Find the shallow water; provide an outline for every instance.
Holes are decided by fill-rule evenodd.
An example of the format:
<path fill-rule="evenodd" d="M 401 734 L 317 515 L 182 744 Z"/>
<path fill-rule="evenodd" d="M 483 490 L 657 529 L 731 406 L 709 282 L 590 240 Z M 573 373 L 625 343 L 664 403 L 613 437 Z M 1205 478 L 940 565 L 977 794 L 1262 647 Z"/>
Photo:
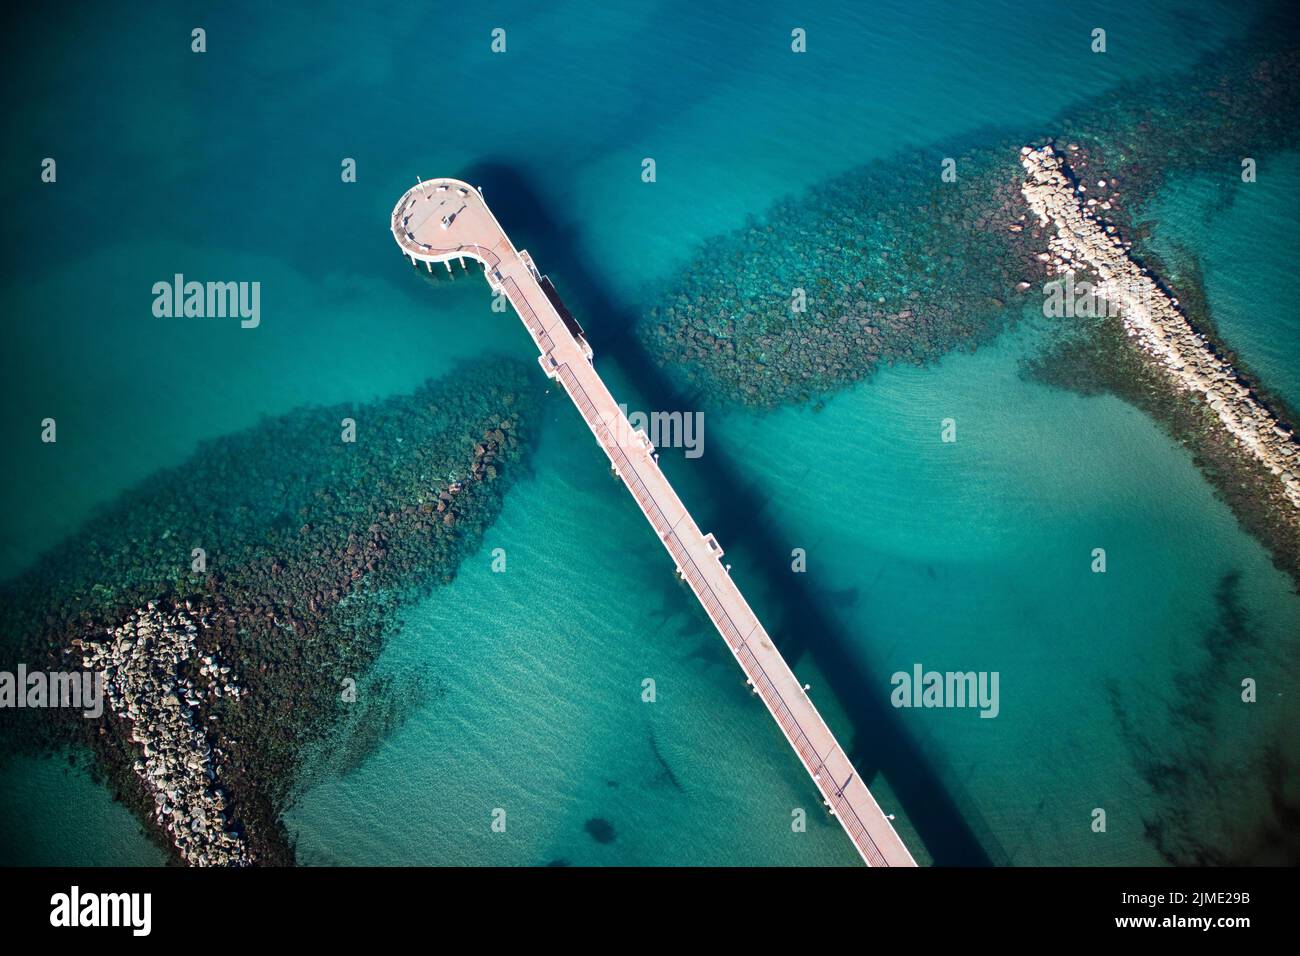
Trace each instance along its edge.
<path fill-rule="evenodd" d="M 129 34 L 92 9 L 73 70 L 56 22 L 33 23 L 13 64 L 47 63 L 46 79 L 7 115 L 4 157 L 33 178 L 6 177 L 2 286 L 11 317 L 10 372 L 0 383 L 0 432 L 8 448 L 0 573 L 15 573 L 125 487 L 188 454 L 197 442 L 302 404 L 362 400 L 405 391 L 479 353 L 532 354 L 516 319 L 490 312 L 486 286 L 474 272 L 432 280 L 402 264 L 385 226 L 392 204 L 416 175 L 464 175 L 479 183 L 517 244 L 529 247 L 590 333 L 602 370 L 635 408 L 657 408 L 637 372 L 602 356 L 660 281 L 692 265 L 701 243 L 826 177 L 918 144 L 1044 126 L 1064 106 L 1126 80 L 1172 75 L 1248 25 L 1239 4 L 1104 3 L 1088 11 L 929 3 L 776 5 L 742 19 L 671 1 L 591 9 L 490 5 L 453 13 L 335 6 L 309 16 L 247 5 L 199 13 L 179 4 L 143 15 Z M 1276 689 L 1294 662 L 1300 603 L 1173 443 L 1140 414 L 1110 398 L 1084 399 L 1021 381 L 1018 362 L 1040 343 L 1032 327 L 928 370 L 893 369 L 812 409 L 708 415 L 703 460 L 664 459 L 703 528 L 718 532 L 741 583 L 837 730 L 869 749 L 874 730 L 859 715 L 888 699 L 890 673 L 912 666 L 1001 672 L 1001 716 L 985 721 L 969 710 L 897 711 L 894 719 L 916 750 L 872 783 L 921 860 L 965 853 L 932 817 L 956 816 L 988 861 L 1022 863 L 1159 863 L 1143 822 L 1180 812 L 1144 778 L 1120 717 L 1139 720 L 1150 739 L 1209 749 L 1203 727 L 1184 727 L 1168 709 L 1218 612 L 1214 589 L 1232 571 L 1261 648 L 1203 691 L 1221 751 L 1281 727 L 1287 698 L 1264 695 L 1249 717 L 1229 706 L 1242 667 Z M 556 398 L 527 479 L 455 583 L 408 613 L 379 667 L 421 677 L 400 726 L 352 773 L 314 782 L 287 818 L 304 863 L 853 863 L 854 855 L 792 756 L 568 405 Z M 1212 181 L 1173 182 L 1159 230 L 1200 254 L 1216 322 L 1265 380 L 1296 403 L 1293 251 L 1300 233 L 1280 208 L 1294 153 L 1262 166 L 1259 188 L 1206 219 L 1221 193 Z M 2 789 L 22 862 L 138 862 L 158 859 L 136 823 L 77 771 L 11 764 Z M 263 284 L 262 325 L 153 318 L 149 288 L 179 271 L 191 278 L 257 280 Z M 798 613 L 802 601 L 823 609 L 817 638 L 856 661 L 863 683 L 825 676 Z M 899 795 L 935 784 L 948 794 L 949 808 L 905 807 Z M 794 546 L 807 549 L 809 570 L 798 581 L 777 574 Z M 411 84 L 411 72 L 432 61 L 448 81 L 434 91 Z M 56 186 L 35 183 L 36 156 L 59 158 Z M 1107 27 L 1110 53 L 1087 53 L 1089 29 Z M 59 444 L 39 445 L 37 422 L 58 418 Z M 188 52 L 189 28 L 208 28 L 209 53 Z M 791 26 L 808 29 L 809 53 L 789 53 Z M 489 30 L 508 28 L 508 54 L 489 53 Z M 341 158 L 358 159 L 358 183 L 339 182 Z M 1107 574 L 1089 572 L 1092 548 L 1107 548 Z M 1107 835 L 1087 827 L 1097 806 L 1108 809 Z M 808 833 L 790 831 L 795 807 L 809 809 Z M 658 182 L 640 182 L 642 158 L 656 158 Z M 946 417 L 957 420 L 957 442 L 938 440 Z M 644 678 L 656 680 L 657 702 L 640 701 Z M 490 570 L 495 547 L 506 549 L 507 572 Z M 1208 839 L 1229 825 L 1202 812 Z M 491 831 L 493 809 L 506 810 L 506 832 Z M 1242 238 L 1269 236 L 1258 256 Z"/>

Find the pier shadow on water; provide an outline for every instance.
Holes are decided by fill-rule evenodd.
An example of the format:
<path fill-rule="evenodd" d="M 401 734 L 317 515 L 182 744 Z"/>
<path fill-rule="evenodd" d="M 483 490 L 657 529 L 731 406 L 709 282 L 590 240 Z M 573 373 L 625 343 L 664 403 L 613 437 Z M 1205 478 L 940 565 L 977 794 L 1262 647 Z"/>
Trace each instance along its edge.
<path fill-rule="evenodd" d="M 884 775 L 937 865 L 984 866 L 1008 862 L 1005 855 L 968 800 L 955 793 L 956 777 L 935 766 L 883 695 L 863 692 L 877 683 L 853 648 L 855 641 L 818 601 L 816 589 L 788 572 L 786 538 L 771 522 L 754 520 L 765 510 L 766 495 L 746 481 L 740 469 L 716 445 L 690 465 L 713 492 L 708 501 L 708 524 L 724 542 L 742 543 L 769 594 L 778 596 L 785 622 L 799 622 L 797 633 L 789 626 L 777 643 L 793 669 L 804 653 L 809 653 L 852 725 L 851 760 L 869 785 L 878 772 Z M 700 408 L 699 395 L 684 394 L 663 372 L 635 335 L 636 316 L 617 302 L 600 281 L 598 261 L 586 255 L 579 229 L 557 226 L 531 182 L 509 164 L 484 161 L 458 173 L 467 181 L 482 188 L 495 215 L 519 247 L 534 249 L 539 270 L 562 276 L 558 292 L 581 321 L 597 358 L 615 362 L 632 386 L 660 409 Z"/>

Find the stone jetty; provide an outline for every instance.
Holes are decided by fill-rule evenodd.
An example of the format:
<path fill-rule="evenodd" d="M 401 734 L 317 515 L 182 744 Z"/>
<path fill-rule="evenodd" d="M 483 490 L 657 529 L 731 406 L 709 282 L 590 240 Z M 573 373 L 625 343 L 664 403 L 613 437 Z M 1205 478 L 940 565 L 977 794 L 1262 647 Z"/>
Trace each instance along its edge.
<path fill-rule="evenodd" d="M 141 750 L 133 768 L 154 801 L 154 821 L 169 834 L 180 857 L 191 866 L 246 865 L 254 861 L 240 835 L 227 828 L 225 796 L 216 783 L 213 749 L 197 716 L 199 706 L 208 698 L 225 696 L 237 699 L 241 692 L 229 668 L 212 655 L 201 656 L 195 666 L 196 640 L 203 619 L 186 601 L 184 611 L 164 609 L 151 601 L 98 642 L 73 642 L 82 654 L 84 667 L 104 673 L 106 702 L 117 717 L 131 722 L 131 739 Z"/>
<path fill-rule="evenodd" d="M 1077 182 L 1067 163 L 1050 145 L 1021 149 L 1021 162 L 1028 176 L 1021 191 L 1044 229 L 1054 229 L 1043 257 L 1050 271 L 1064 276 L 1086 270 L 1096 276 L 1097 296 L 1117 306 L 1126 331 L 1140 349 L 1182 389 L 1201 395 L 1230 435 L 1279 479 L 1290 504 L 1300 510 L 1300 448 L 1290 428 L 1279 421 L 1228 363 L 1218 356 L 1206 338 L 1194 329 L 1180 310 L 1178 302 L 1130 256 L 1126 242 L 1092 210 L 1101 207 L 1089 205 L 1088 184 Z"/>
<path fill-rule="evenodd" d="M 200 444 L 191 456 L 119 495 L 20 576 L 0 583 L 0 671 L 22 661 L 51 671 L 83 666 L 103 674 L 105 709 L 97 720 L 66 707 L 15 711 L 0 723 L 0 754 L 91 753 L 90 775 L 144 823 L 149 836 L 185 865 L 291 865 L 296 857 L 281 814 L 320 767 L 358 764 L 399 718 L 423 704 L 418 668 L 393 681 L 373 667 L 389 636 L 402 627 L 406 609 L 453 579 L 462 562 L 477 551 L 528 455 L 541 417 L 540 393 L 522 362 L 494 359 L 465 363 L 443 378 L 379 400 L 297 408 Z M 355 441 L 343 441 L 342 423 L 350 417 L 356 424 Z M 206 571 L 191 564 L 196 546 L 208 555 Z M 359 691 L 352 701 L 340 693 L 349 679 Z"/>

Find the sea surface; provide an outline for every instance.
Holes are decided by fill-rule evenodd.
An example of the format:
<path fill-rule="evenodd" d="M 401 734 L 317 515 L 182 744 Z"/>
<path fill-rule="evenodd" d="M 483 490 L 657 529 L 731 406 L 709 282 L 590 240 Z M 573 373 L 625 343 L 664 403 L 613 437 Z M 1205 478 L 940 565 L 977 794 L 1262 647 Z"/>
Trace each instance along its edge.
<path fill-rule="evenodd" d="M 602 374 L 633 409 L 659 409 L 634 370 L 602 356 L 669 279 L 707 256 L 707 242 L 786 197 L 868 161 L 941 141 L 997 142 L 1123 83 L 1173 77 L 1250 27 L 1243 3 L 1125 2 L 1039 6 L 902 0 L 739 6 L 670 2 L 426 5 L 323 4 L 298 12 L 252 3 L 147 5 L 130 18 L 87 4 L 75 21 L 32 13 L 6 36 L 0 288 L 8 317 L 1 408 L 0 575 L 13 575 L 146 474 L 181 462 L 199 442 L 307 403 L 360 402 L 405 391 L 475 355 L 532 356 L 518 319 L 491 311 L 487 286 L 475 270 L 432 278 L 402 260 L 387 229 L 392 205 L 417 176 L 455 175 L 479 184 L 505 227 L 551 276 L 590 336 Z M 1027 380 L 1021 366 L 1053 333 L 1034 312 L 992 344 L 926 368 L 892 368 L 811 408 L 709 410 L 701 459 L 664 451 L 664 463 L 703 528 L 717 532 L 740 584 L 843 739 L 919 860 L 1036 864 L 1160 864 L 1172 855 L 1151 832 L 1195 831 L 1178 846 L 1242 847 L 1271 810 L 1251 755 L 1294 718 L 1300 599 L 1197 471 L 1189 454 L 1142 414 L 1112 397 L 1081 397 Z M 408 682 L 399 725 L 344 773 L 323 766 L 305 778 L 287 821 L 303 864 L 852 864 L 857 858 L 799 765 L 565 398 L 552 392 L 531 469 L 456 580 L 408 612 L 377 667 Z M 1157 245 L 1196 256 L 1216 325 L 1267 385 L 1300 407 L 1295 152 L 1261 157 L 1259 181 L 1242 188 L 1238 168 L 1170 181 L 1150 209 Z M 134 819 L 62 756 L 9 762 L 0 774 L 0 843 L 10 862 L 103 865 L 161 861 Z M 153 317 L 151 286 L 174 276 L 262 283 L 262 323 Z M 999 672 L 1001 712 L 890 709 L 891 673 L 925 669 Z M 1158 771 L 1180 761 L 1193 767 L 1180 797 Z M 1259 703 L 1239 703 L 1241 677 L 1258 680 Z M 1248 631 L 1225 655 L 1209 634 Z M 57 445 L 38 441 L 43 418 L 58 419 Z M 1107 29 L 1107 53 L 1089 52 L 1092 28 Z M 39 182 L 42 158 L 57 159 L 57 183 Z M 790 52 L 793 28 L 807 30 L 807 53 Z M 190 52 L 192 28 L 206 29 L 207 52 Z M 490 52 L 495 27 L 506 30 L 506 53 Z M 356 159 L 357 182 L 341 181 L 343 159 Z M 1095 548 L 1106 549 L 1107 572 L 1092 573 Z M 642 159 L 655 159 L 656 182 L 642 182 Z M 944 419 L 956 421 L 956 442 L 939 440 Z"/>

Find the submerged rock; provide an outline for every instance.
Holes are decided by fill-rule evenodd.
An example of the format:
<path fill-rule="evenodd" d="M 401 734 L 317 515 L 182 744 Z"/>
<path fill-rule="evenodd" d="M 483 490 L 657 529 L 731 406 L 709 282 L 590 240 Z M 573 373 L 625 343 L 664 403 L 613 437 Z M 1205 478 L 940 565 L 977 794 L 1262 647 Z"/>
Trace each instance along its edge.
<path fill-rule="evenodd" d="M 617 837 L 612 823 L 602 818 L 592 818 L 586 821 L 584 827 L 589 836 L 598 843 L 605 844 L 612 843 Z"/>

